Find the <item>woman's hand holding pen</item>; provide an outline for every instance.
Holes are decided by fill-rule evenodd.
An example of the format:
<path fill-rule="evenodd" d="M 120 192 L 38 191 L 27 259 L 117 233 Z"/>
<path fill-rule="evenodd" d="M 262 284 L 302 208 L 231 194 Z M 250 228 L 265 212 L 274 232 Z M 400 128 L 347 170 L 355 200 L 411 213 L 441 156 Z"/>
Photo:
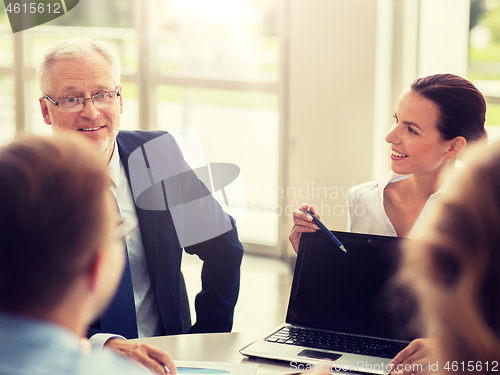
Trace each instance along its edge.
<path fill-rule="evenodd" d="M 309 209 L 311 211 L 320 219 L 320 216 L 312 205 L 306 203 L 301 205 L 299 209 L 293 212 L 293 216 L 294 224 L 290 233 L 289 238 L 293 248 L 297 254 L 302 233 L 306 232 L 310 233 L 320 229 L 312 220 L 312 217 L 305 212 Z"/>

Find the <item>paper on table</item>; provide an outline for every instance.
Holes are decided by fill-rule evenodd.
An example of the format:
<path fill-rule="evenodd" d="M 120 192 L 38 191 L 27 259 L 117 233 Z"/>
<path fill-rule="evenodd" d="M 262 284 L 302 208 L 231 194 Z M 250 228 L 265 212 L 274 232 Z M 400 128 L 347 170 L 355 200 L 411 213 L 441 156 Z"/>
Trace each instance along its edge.
<path fill-rule="evenodd" d="M 177 374 L 203 374 L 226 375 L 236 374 L 239 375 L 254 375 L 258 368 L 258 364 L 235 363 L 217 362 L 186 361 L 175 361 L 177 368 Z"/>

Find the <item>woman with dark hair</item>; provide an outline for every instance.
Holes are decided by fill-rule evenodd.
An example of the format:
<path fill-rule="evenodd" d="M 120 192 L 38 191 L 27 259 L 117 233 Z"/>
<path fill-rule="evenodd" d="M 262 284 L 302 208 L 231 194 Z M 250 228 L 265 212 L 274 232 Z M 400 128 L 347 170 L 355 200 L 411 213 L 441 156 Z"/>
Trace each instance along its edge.
<path fill-rule="evenodd" d="M 411 236 L 413 228 L 431 204 L 443 181 L 442 176 L 448 171 L 453 168 L 458 157 L 469 143 L 486 138 L 484 126 L 486 110 L 486 104 L 483 96 L 475 86 L 467 80 L 452 74 L 438 74 L 418 79 L 408 88 L 402 92 L 394 116 L 394 124 L 385 139 L 391 146 L 391 170 L 382 180 L 368 182 L 351 188 L 348 195 L 348 231 L 381 235 L 405 237 Z M 289 239 L 296 252 L 302 232 L 313 232 L 318 229 L 305 212 L 309 208 L 316 214 L 314 207 L 306 203 L 293 213 L 294 223 Z"/>
<path fill-rule="evenodd" d="M 413 236 L 414 230 L 432 205 L 443 182 L 443 176 L 455 167 L 455 162 L 468 144 L 486 138 L 485 124 L 486 104 L 483 96 L 470 81 L 452 74 L 438 74 L 415 80 L 410 87 L 402 92 L 394 114 L 394 123 L 385 139 L 391 146 L 391 170 L 382 180 L 367 182 L 351 188 L 348 195 L 348 231 L 380 235 L 406 237 Z M 434 351 L 436 339 L 416 339 L 393 359 L 394 366 L 411 364 L 427 363 Z M 295 251 L 298 251 L 301 233 L 319 230 L 305 210 L 309 209 L 319 217 L 314 207 L 308 204 L 304 204 L 293 213 L 294 223 L 289 239 Z"/>
<path fill-rule="evenodd" d="M 364 183 L 351 189 L 348 198 L 350 231 L 375 234 L 404 237 L 410 236 L 413 228 L 431 203 L 442 182 L 443 174 L 453 168 L 458 157 L 469 143 L 487 137 L 484 127 L 486 108 L 484 96 L 467 80 L 452 74 L 441 74 L 418 79 L 401 94 L 398 105 L 394 114 L 395 122 L 385 140 L 391 145 L 391 171 L 381 181 Z"/>
<path fill-rule="evenodd" d="M 403 263 L 400 272 L 400 279 L 413 290 L 418 300 L 423 324 L 429 329 L 438 331 L 438 358 L 433 370 L 439 373 L 498 373 L 500 369 L 500 268 L 500 230 L 500 142 L 475 155 L 475 160 L 453 177 L 433 207 L 429 218 L 417 233 L 417 240 L 409 242 L 403 254 Z"/>

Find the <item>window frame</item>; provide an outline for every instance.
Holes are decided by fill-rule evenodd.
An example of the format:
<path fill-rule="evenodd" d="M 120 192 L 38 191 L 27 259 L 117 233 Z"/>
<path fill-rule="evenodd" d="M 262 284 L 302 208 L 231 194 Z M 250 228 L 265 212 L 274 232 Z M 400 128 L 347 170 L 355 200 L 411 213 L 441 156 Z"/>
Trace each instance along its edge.
<path fill-rule="evenodd" d="M 134 28 L 137 35 L 138 70 L 133 72 L 128 69 L 122 69 L 121 83 L 133 83 L 138 84 L 139 130 L 151 130 L 156 129 L 156 94 L 158 85 L 173 85 L 185 88 L 203 88 L 232 90 L 246 92 L 272 93 L 277 95 L 279 103 L 278 109 L 280 121 L 279 128 L 279 186 L 286 186 L 286 159 L 283 152 L 286 148 L 286 113 L 287 103 L 285 95 L 286 61 L 283 54 L 286 50 L 287 43 L 282 26 L 286 24 L 284 9 L 289 0 L 278 0 L 277 5 L 280 57 L 279 75 L 277 82 L 261 81 L 249 81 L 234 79 L 213 79 L 192 74 L 181 74 L 173 72 L 160 72 L 156 63 L 158 59 L 155 46 L 156 36 L 156 27 L 154 13 L 159 0 L 134 0 Z M 30 132 L 30 126 L 36 114 L 30 113 L 29 94 L 29 85 L 35 78 L 36 69 L 27 62 L 27 52 L 31 47 L 31 34 L 26 32 L 12 33 L 14 52 L 13 67 L 0 67 L 0 74 L 14 76 L 15 92 L 15 120 L 16 134 L 26 133 Z M 243 243 L 247 252 L 281 258 L 285 257 L 287 244 L 283 240 L 283 236 L 289 231 L 284 226 L 284 222 L 281 217 L 276 219 L 278 223 L 278 241 L 275 246 L 270 246 L 253 243 Z M 40 25 L 38 29 L 41 33 L 59 26 L 48 26 Z M 86 28 L 88 38 L 92 36 L 92 27 Z M 74 34 L 83 28 L 75 27 Z M 285 203 L 281 198 L 279 203 L 282 207 Z"/>

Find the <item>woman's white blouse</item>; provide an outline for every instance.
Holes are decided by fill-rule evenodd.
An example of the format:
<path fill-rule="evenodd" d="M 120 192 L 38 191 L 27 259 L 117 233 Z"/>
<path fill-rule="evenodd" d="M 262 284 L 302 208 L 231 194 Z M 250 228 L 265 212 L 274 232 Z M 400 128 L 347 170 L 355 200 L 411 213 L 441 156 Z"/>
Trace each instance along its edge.
<path fill-rule="evenodd" d="M 391 236 L 397 236 L 396 232 L 385 211 L 384 204 L 384 190 L 387 185 L 407 178 L 410 175 L 399 175 L 391 171 L 380 181 L 373 181 L 354 186 L 349 190 L 348 197 L 348 226 L 347 231 L 351 232 Z M 416 228 L 425 216 L 428 209 L 434 199 L 437 192 L 430 196 L 418 218 L 408 237 L 413 237 Z"/>

